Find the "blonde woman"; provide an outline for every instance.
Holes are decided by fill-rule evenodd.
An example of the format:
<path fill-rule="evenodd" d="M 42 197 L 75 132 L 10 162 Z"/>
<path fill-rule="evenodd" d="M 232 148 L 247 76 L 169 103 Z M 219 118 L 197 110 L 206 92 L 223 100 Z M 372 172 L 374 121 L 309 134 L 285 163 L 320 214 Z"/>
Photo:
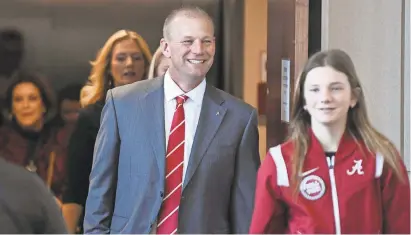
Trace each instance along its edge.
<path fill-rule="evenodd" d="M 94 148 L 94 144 L 99 127 L 100 119 L 100 114 L 105 102 L 105 96 L 108 90 L 115 87 L 146 79 L 152 57 L 151 53 L 147 44 L 143 38 L 135 32 L 127 30 L 120 30 L 112 35 L 106 42 L 97 55 L 95 60 L 91 62 L 92 68 L 89 78 L 92 84 L 91 92 L 88 100 L 83 101 L 85 107 L 81 112 L 75 129 L 72 135 L 69 146 L 67 169 L 68 175 L 68 187 L 63 199 L 63 214 L 65 218 L 69 232 L 76 232 L 77 223 L 82 225 L 82 221 L 78 221 L 84 207 L 88 191 L 88 180 L 91 169 Z"/>
<path fill-rule="evenodd" d="M 150 66 L 148 75 L 148 79 L 151 79 L 159 76 L 163 76 L 166 72 L 169 66 L 170 60 L 169 58 L 165 57 L 162 53 L 162 49 L 159 47 L 154 54 Z"/>
<path fill-rule="evenodd" d="M 329 50 L 314 54 L 308 61 L 296 85 L 290 128 L 290 139 L 285 143 L 271 148 L 258 173 L 254 212 L 249 233 L 310 234 L 410 234 L 410 185 L 404 164 L 393 144 L 372 126 L 368 116 L 362 87 L 351 59 L 346 53 L 340 50 Z"/>

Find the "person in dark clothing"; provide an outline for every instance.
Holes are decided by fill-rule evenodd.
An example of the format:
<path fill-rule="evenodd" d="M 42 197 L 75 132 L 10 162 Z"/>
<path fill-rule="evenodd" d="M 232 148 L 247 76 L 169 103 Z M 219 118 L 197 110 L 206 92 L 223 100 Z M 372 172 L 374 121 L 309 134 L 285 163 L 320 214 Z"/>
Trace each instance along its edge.
<path fill-rule="evenodd" d="M 79 112 L 81 108 L 80 103 L 80 92 L 82 85 L 80 84 L 70 84 L 59 91 L 58 96 L 58 114 L 53 122 L 53 124 L 57 130 L 57 134 L 56 138 L 59 146 L 60 146 L 67 152 L 70 137 L 72 133 L 79 116 Z"/>
<path fill-rule="evenodd" d="M 99 128 L 100 118 L 100 114 L 104 105 L 104 101 L 99 101 L 86 107 L 80 111 L 79 118 L 69 141 L 68 154 L 68 160 L 66 164 L 68 179 L 67 189 L 63 195 L 63 214 L 67 224 L 70 233 L 81 232 L 83 218 L 82 211 L 84 207 L 88 192 L 89 182 L 88 180 L 92 165 L 94 145 Z"/>
<path fill-rule="evenodd" d="M 0 157 L 0 233 L 5 234 L 63 234 L 67 233 L 64 221 L 60 211 L 51 193 L 42 180 L 36 175 L 19 166 L 7 162 Z"/>
<path fill-rule="evenodd" d="M 112 35 L 98 53 L 96 59 L 92 63 L 92 69 L 89 80 L 93 88 L 87 98 L 80 98 L 80 103 L 84 104 L 84 109 L 80 111 L 78 120 L 70 139 L 68 149 L 68 160 L 66 165 L 68 177 L 67 187 L 63 197 L 63 215 L 70 233 L 81 232 L 83 220 L 82 216 L 89 189 L 89 177 L 91 170 L 93 158 L 94 146 L 99 129 L 100 123 L 100 115 L 105 103 L 105 96 L 108 89 L 146 79 L 152 57 L 151 53 L 147 44 L 141 36 L 134 32 L 126 30 L 120 30 Z"/>
<path fill-rule="evenodd" d="M 62 193 L 64 190 L 65 171 L 63 166 L 67 155 L 65 149 L 57 140 L 57 130 L 52 123 L 54 117 L 56 112 L 55 97 L 53 90 L 45 77 L 35 73 L 18 71 L 7 89 L 5 100 L 5 104 L 8 115 L 10 118 L 0 129 L 0 157 L 11 163 L 25 167 L 28 170 L 39 175 L 53 192 L 57 199 L 61 200 Z"/>

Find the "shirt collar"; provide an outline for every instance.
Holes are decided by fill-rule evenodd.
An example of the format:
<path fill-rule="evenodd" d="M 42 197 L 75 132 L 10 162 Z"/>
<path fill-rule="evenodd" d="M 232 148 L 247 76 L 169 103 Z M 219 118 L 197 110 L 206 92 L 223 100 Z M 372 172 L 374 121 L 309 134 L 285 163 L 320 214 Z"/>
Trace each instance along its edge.
<path fill-rule="evenodd" d="M 189 98 L 197 104 L 201 104 L 203 99 L 206 87 L 206 79 L 204 78 L 200 84 L 196 87 L 187 93 L 184 93 L 172 79 L 170 75 L 168 69 L 164 76 L 164 86 L 165 98 L 167 102 L 171 101 L 172 100 L 176 97 L 180 95 L 185 95 L 189 97 Z"/>

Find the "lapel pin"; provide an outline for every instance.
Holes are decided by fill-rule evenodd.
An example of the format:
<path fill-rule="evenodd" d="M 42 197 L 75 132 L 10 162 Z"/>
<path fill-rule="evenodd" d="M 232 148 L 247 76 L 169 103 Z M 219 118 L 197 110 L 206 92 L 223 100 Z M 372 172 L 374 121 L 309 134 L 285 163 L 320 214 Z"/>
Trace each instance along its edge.
<path fill-rule="evenodd" d="M 221 113 L 217 112 L 216 115 L 217 116 Z"/>

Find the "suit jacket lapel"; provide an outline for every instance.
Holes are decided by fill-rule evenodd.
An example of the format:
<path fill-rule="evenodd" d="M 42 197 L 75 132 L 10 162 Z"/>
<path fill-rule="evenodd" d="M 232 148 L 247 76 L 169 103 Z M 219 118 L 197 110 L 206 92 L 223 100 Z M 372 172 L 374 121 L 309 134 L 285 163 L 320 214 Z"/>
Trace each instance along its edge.
<path fill-rule="evenodd" d="M 205 154 L 207 149 L 215 135 L 224 117 L 226 112 L 226 108 L 222 106 L 224 100 L 217 91 L 214 87 L 207 85 L 202 104 L 202 106 L 198 124 L 195 135 L 190 155 L 188 166 L 183 185 L 183 190 L 193 176 L 195 171 L 200 163 Z"/>
<path fill-rule="evenodd" d="M 164 80 L 162 76 L 161 78 L 157 78 L 153 81 L 152 85 L 148 90 L 146 95 L 141 102 L 142 111 L 145 116 L 145 120 L 149 123 L 146 127 L 146 133 L 153 150 L 156 157 L 159 169 L 160 174 L 160 178 L 164 178 L 165 170 L 165 139 L 164 108 L 164 88 L 163 90 Z"/>

